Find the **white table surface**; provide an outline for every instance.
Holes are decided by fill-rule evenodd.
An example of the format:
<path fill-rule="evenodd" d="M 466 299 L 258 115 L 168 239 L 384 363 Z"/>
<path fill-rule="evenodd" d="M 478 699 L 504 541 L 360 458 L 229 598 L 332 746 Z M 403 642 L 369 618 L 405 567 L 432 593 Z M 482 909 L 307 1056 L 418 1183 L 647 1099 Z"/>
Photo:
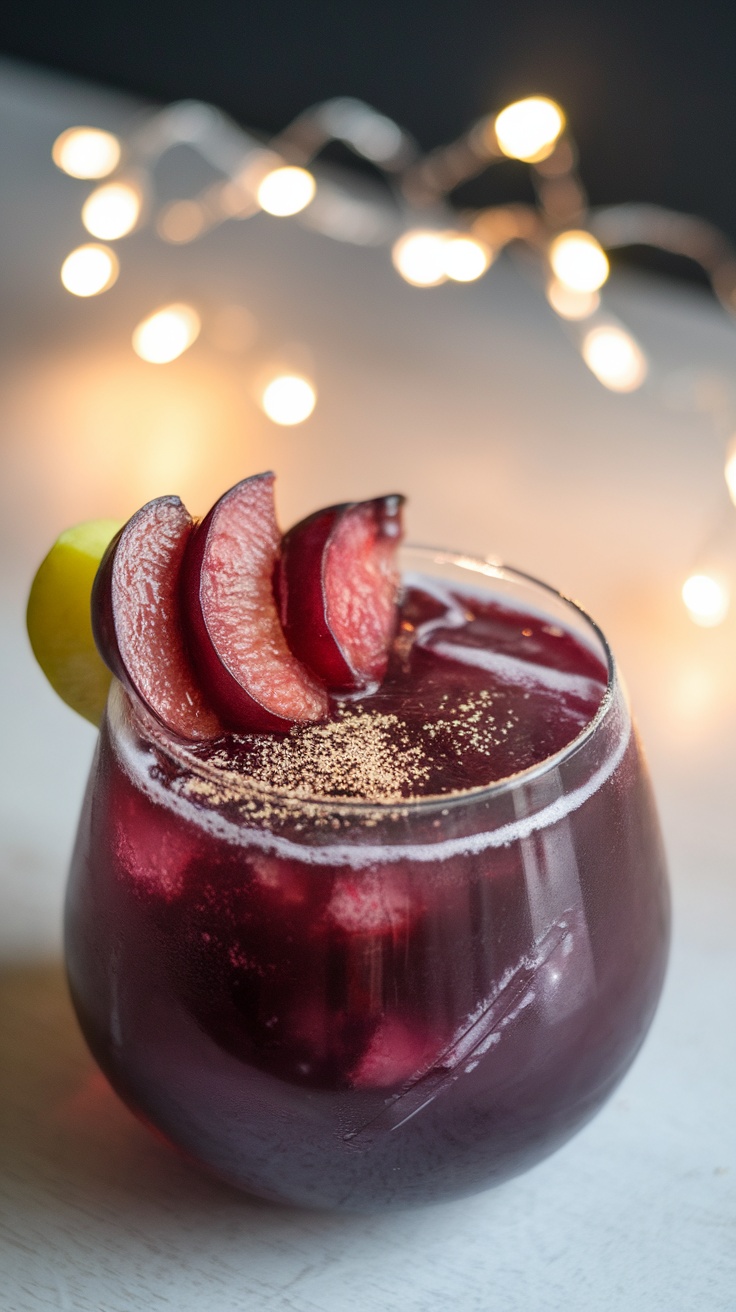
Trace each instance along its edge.
<path fill-rule="evenodd" d="M 0 1305 L 4 1312 L 136 1312 L 140 1309 L 402 1312 L 723 1312 L 736 1308 L 736 837 L 736 618 L 713 630 L 697 630 L 682 611 L 678 587 L 722 502 L 721 454 L 707 417 L 686 401 L 694 379 L 702 395 L 714 370 L 734 374 L 736 330 L 702 293 L 633 281 L 613 282 L 609 302 L 637 333 L 653 364 L 650 383 L 629 397 L 606 393 L 587 372 L 533 285 L 503 261 L 479 284 L 418 291 L 395 278 L 385 251 L 348 247 L 267 216 L 229 226 L 189 249 L 168 249 L 145 231 L 120 244 L 124 272 L 113 291 L 88 303 L 67 296 L 57 280 L 62 258 L 84 238 L 78 215 L 86 186 L 59 175 L 48 157 L 56 133 L 79 121 L 117 128 L 135 112 L 125 99 L 7 62 L 0 65 L 0 434 L 3 452 L 0 527 L 2 781 L 0 787 Z M 608 1106 L 576 1139 L 537 1169 L 496 1191 L 434 1208 L 369 1218 L 332 1216 L 276 1209 L 213 1184 L 156 1142 L 122 1107 L 92 1066 L 72 1018 L 60 965 L 59 919 L 65 869 L 95 733 L 56 700 L 32 662 L 23 631 L 23 607 L 32 569 L 60 528 L 84 517 L 127 514 L 149 496 L 176 490 L 199 513 L 232 481 L 270 465 L 278 474 L 284 523 L 318 505 L 396 488 L 410 494 L 412 536 L 498 554 L 578 595 L 609 632 L 627 676 L 649 753 L 669 850 L 675 902 L 675 939 L 665 996 L 644 1052 Z M 129 349 L 130 330 L 154 306 L 188 296 L 205 305 L 242 302 L 256 315 L 261 333 L 250 353 L 227 357 L 204 340 L 164 369 L 144 364 Z M 260 371 L 286 343 L 299 343 L 320 389 L 314 417 L 297 430 L 275 429 L 258 410 L 251 394 Z"/>

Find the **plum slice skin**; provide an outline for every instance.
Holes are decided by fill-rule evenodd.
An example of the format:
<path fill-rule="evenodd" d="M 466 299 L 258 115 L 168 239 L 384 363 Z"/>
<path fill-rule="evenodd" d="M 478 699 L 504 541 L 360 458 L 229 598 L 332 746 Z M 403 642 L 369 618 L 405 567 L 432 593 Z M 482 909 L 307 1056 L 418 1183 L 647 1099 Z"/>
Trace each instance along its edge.
<path fill-rule="evenodd" d="M 284 636 L 273 591 L 273 576 L 280 545 L 273 500 L 274 473 L 268 472 L 244 480 L 224 494 L 193 533 L 184 563 L 183 587 L 190 634 L 190 647 L 201 678 L 226 726 L 234 732 L 285 732 L 296 723 L 323 720 L 329 712 L 327 693 L 291 651 Z"/>
<path fill-rule="evenodd" d="M 187 740 L 204 740 L 220 736 L 224 729 L 197 682 L 186 648 L 180 600 L 180 576 L 185 553 L 194 525 L 191 517 L 178 496 L 162 496 L 148 503 L 137 511 L 111 542 L 101 562 L 92 588 L 92 623 L 95 642 L 104 661 L 123 684 L 137 696 L 165 727 Z"/>
<path fill-rule="evenodd" d="M 349 691 L 380 681 L 386 671 L 391 640 L 394 636 L 398 582 L 395 555 L 402 536 L 401 509 L 405 498 L 394 494 L 363 502 L 345 503 L 318 511 L 293 527 L 284 537 L 277 574 L 277 590 L 283 626 L 291 649 L 307 667 L 331 689 Z"/>

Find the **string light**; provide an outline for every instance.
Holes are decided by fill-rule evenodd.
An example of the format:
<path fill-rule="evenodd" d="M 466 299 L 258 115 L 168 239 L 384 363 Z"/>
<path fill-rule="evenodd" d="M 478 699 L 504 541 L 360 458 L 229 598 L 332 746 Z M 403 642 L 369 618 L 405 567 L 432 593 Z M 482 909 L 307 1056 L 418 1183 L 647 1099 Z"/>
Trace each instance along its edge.
<path fill-rule="evenodd" d="M 553 152 L 557 141 L 565 126 L 565 117 L 559 106 L 549 98 L 536 96 L 527 98 L 509 105 L 496 116 L 494 123 L 495 136 L 500 150 L 508 157 L 531 163 L 541 162 Z"/>
<path fill-rule="evenodd" d="M 338 97 L 307 112 L 286 134 L 289 139 L 300 135 L 299 128 L 306 129 L 314 136 L 315 130 L 325 140 L 340 140 L 371 162 L 393 169 L 408 156 L 409 142 L 398 125 L 362 102 L 352 97 Z"/>
<path fill-rule="evenodd" d="M 60 274 L 62 285 L 73 295 L 84 298 L 99 294 L 110 288 L 118 278 L 119 266 L 114 252 L 105 246 L 96 244 L 86 244 L 71 252 L 63 262 Z"/>
<path fill-rule="evenodd" d="M 692 620 L 701 627 L 713 627 L 722 623 L 728 613 L 730 602 L 729 591 L 724 581 L 706 573 L 693 573 L 684 582 L 682 588 L 682 598 Z"/>
<path fill-rule="evenodd" d="M 312 413 L 316 404 L 316 392 L 311 382 L 303 376 L 288 374 L 276 376 L 267 384 L 262 393 L 260 401 L 264 413 L 275 423 L 282 426 L 293 426 L 304 422 Z"/>
<path fill-rule="evenodd" d="M 142 198 L 137 188 L 130 183 L 121 181 L 107 183 L 93 191 L 84 204 L 82 211 L 82 222 L 91 235 L 104 240 L 116 240 L 129 234 L 136 225 L 141 214 Z"/>
<path fill-rule="evenodd" d="M 285 217 L 294 215 L 305 209 L 314 197 L 316 190 L 316 183 L 312 174 L 304 168 L 289 166 L 285 166 L 270 171 L 259 183 L 256 194 L 261 209 L 274 216 Z"/>
<path fill-rule="evenodd" d="M 132 339 L 133 348 L 139 357 L 149 363 L 162 364 L 171 362 L 184 353 L 198 337 L 201 326 L 199 315 L 191 306 L 184 304 L 172 304 L 157 311 L 141 322 L 134 331 Z"/>
<path fill-rule="evenodd" d="M 480 278 L 488 269 L 491 263 L 491 253 L 488 247 L 476 239 L 468 236 L 456 236 L 448 238 L 444 245 L 443 262 L 444 273 L 449 279 L 459 282 L 469 282 Z"/>
<path fill-rule="evenodd" d="M 419 230 L 412 230 L 400 237 L 392 248 L 392 261 L 398 273 L 409 283 L 415 286 L 427 287 L 438 285 L 446 280 L 446 256 L 447 236 L 442 232 Z"/>
<path fill-rule="evenodd" d="M 610 390 L 620 392 L 630 392 L 641 386 L 647 376 L 648 368 L 645 356 L 632 336 L 624 329 L 616 325 L 602 325 L 588 330 L 582 342 L 581 351 L 586 365 L 601 383 Z"/>
<path fill-rule="evenodd" d="M 99 179 L 107 176 L 115 170 L 121 158 L 121 148 L 118 139 L 111 133 L 91 127 L 72 127 L 56 138 L 52 148 L 52 159 L 58 168 L 70 176 L 79 179 Z"/>
<path fill-rule="evenodd" d="M 556 279 L 552 279 L 547 283 L 546 294 L 548 302 L 555 312 L 563 319 L 576 321 L 587 318 L 596 312 L 600 305 L 600 297 L 597 290 L 584 292 L 575 291 Z"/>
<path fill-rule="evenodd" d="M 609 273 L 609 263 L 605 253 L 596 239 L 590 233 L 583 231 L 568 231 L 555 238 L 551 244 L 549 252 L 550 265 L 559 282 L 573 292 L 588 293 L 596 291 L 605 283 Z"/>
<path fill-rule="evenodd" d="M 571 330 L 584 360 L 601 385 L 615 392 L 630 392 L 642 385 L 650 369 L 645 353 L 628 330 L 601 308 L 600 290 L 609 276 L 608 250 L 642 244 L 692 258 L 705 270 L 714 292 L 729 313 L 736 315 L 736 251 L 724 235 L 704 220 L 641 204 L 613 205 L 589 212 L 585 189 L 577 173 L 577 152 L 560 106 L 546 96 L 530 96 L 476 122 L 456 140 L 420 158 L 414 142 L 397 124 L 356 99 L 339 97 L 308 109 L 270 143 L 262 142 L 210 106 L 188 101 L 153 112 L 123 144 L 112 134 L 93 127 L 72 127 L 55 139 L 52 154 L 57 167 L 72 177 L 96 180 L 115 174 L 123 154 L 133 172 L 97 186 L 83 206 L 82 223 L 100 242 L 115 241 L 143 223 L 156 188 L 155 165 L 168 150 L 184 142 L 220 174 L 197 195 L 154 208 L 152 218 L 158 237 L 174 244 L 187 243 L 229 219 L 246 220 L 261 211 L 278 216 L 299 216 L 302 223 L 337 240 L 390 245 L 392 262 L 403 280 L 418 288 L 481 278 L 499 252 L 512 243 L 524 244 L 540 265 L 547 301 L 557 317 L 582 326 Z M 534 166 L 535 203 L 493 204 L 470 215 L 450 211 L 447 198 L 464 182 L 506 157 Z M 177 358 L 200 334 L 200 317 L 189 305 L 167 305 L 140 323 L 133 334 L 134 349 L 145 360 L 160 364 Z M 339 140 L 382 171 L 397 205 L 376 189 L 338 186 L 334 178 L 316 184 L 311 165 L 324 146 Z M 90 243 L 71 252 L 61 268 L 62 285 L 74 296 L 94 296 L 112 286 L 118 275 L 117 257 L 105 246 Z M 317 398 L 313 385 L 300 374 L 283 372 L 272 378 L 258 398 L 263 410 L 276 424 L 299 424 L 311 414 Z M 693 573 L 683 587 L 683 601 L 696 623 L 719 624 L 729 606 L 729 590 L 716 571 Z M 245 351 L 258 329 L 243 307 L 232 307 L 206 326 L 211 341 L 222 349 Z M 724 472 L 731 499 L 736 506 L 736 437 L 726 459 Z"/>

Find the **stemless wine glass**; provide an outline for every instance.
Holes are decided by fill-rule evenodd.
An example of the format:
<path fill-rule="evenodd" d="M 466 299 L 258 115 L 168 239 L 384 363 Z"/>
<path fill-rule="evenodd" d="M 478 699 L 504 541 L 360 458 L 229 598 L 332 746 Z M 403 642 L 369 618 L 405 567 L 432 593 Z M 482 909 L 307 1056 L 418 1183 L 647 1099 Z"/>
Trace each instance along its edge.
<path fill-rule="evenodd" d="M 421 548 L 405 548 L 402 567 L 545 618 L 572 633 L 608 667 L 608 683 L 598 713 L 573 742 L 541 764 L 487 787 L 395 805 L 303 799 L 233 776 L 170 734 L 117 684 L 113 685 L 79 828 L 67 898 L 66 935 L 69 981 L 81 1027 L 99 1064 L 125 1102 L 173 1144 L 225 1180 L 261 1196 L 300 1205 L 359 1210 L 426 1202 L 480 1190 L 525 1169 L 559 1146 L 595 1113 L 622 1077 L 644 1038 L 660 993 L 667 954 L 669 909 L 664 859 L 650 787 L 613 657 L 600 630 L 577 606 L 528 576 L 475 558 Z"/>

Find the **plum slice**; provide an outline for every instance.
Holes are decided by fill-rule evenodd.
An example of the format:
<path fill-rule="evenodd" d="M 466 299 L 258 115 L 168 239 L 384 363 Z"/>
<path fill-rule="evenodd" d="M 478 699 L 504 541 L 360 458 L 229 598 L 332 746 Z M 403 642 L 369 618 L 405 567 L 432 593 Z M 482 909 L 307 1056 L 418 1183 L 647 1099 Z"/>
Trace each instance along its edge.
<path fill-rule="evenodd" d="M 191 637 L 191 649 L 201 676 L 225 724 L 235 732 L 287 731 L 294 723 L 323 720 L 328 714 L 328 694 L 291 652 L 284 636 L 273 591 L 273 578 L 280 542 L 273 500 L 274 475 L 269 472 L 244 480 L 222 496 L 193 535 L 184 566 L 185 600 Z"/>
<path fill-rule="evenodd" d="M 364 687 L 384 676 L 396 623 L 398 583 L 396 555 L 402 536 L 401 512 L 404 498 L 396 494 L 364 502 L 344 504 L 323 509 L 297 524 L 284 536 L 277 574 L 277 589 L 283 626 L 289 645 L 297 657 L 330 688 L 348 690 Z"/>
<path fill-rule="evenodd" d="M 186 651 L 179 592 L 181 571 L 186 548 L 195 524 L 178 496 L 164 496 L 147 503 L 128 521 L 110 543 L 97 571 L 92 590 L 92 628 L 97 647 L 108 668 L 142 701 L 165 726 L 183 738 L 194 740 L 213 738 L 223 733 L 223 728 L 200 688 Z"/>

